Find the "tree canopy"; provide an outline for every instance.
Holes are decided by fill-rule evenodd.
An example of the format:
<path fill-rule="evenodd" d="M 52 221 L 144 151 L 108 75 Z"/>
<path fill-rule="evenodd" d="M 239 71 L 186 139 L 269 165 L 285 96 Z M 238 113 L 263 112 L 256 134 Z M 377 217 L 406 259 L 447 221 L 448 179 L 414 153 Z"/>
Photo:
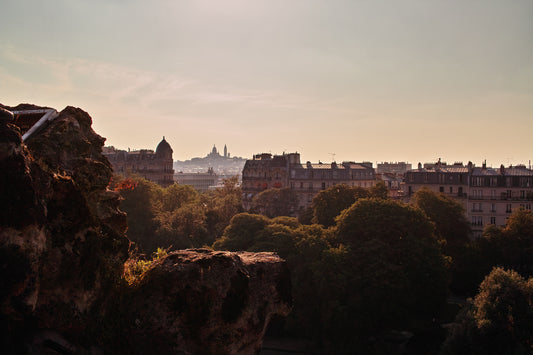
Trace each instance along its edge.
<path fill-rule="evenodd" d="M 272 188 L 263 191 L 252 199 L 252 211 L 259 213 L 271 218 L 278 216 L 290 216 L 294 214 L 298 201 L 298 197 L 294 190 L 287 188 Z"/>
<path fill-rule="evenodd" d="M 349 207 L 358 199 L 370 196 L 369 190 L 361 187 L 353 187 L 343 184 L 337 184 L 325 190 L 320 191 L 313 199 L 311 207 L 313 211 L 313 215 L 312 222 L 320 224 L 326 227 L 331 226 L 335 224 L 335 218 L 345 209 Z"/>
<path fill-rule="evenodd" d="M 116 175 L 113 180 L 111 187 L 120 193 L 123 199 L 120 207 L 128 216 L 128 236 L 144 253 L 148 255 L 156 251 L 160 247 L 165 249 L 171 247 L 178 249 L 211 245 L 215 239 L 221 235 L 233 216 L 242 210 L 241 199 L 241 191 L 237 184 L 237 177 L 225 180 L 224 187 L 202 194 L 198 193 L 192 186 L 175 184 L 165 188 L 138 176 L 132 176 L 125 179 Z"/>
<path fill-rule="evenodd" d="M 533 350 L 533 278 L 527 280 L 514 271 L 501 268 L 494 268 L 490 274 L 485 277 L 472 304 L 459 315 L 451 328 L 442 350 L 442 355 L 453 354 L 530 354 Z"/>
<path fill-rule="evenodd" d="M 424 187 L 416 192 L 413 197 L 414 204 L 424 212 L 435 225 L 435 233 L 438 239 L 445 241 L 453 246 L 462 245 L 469 241 L 470 227 L 464 213 L 464 208 L 461 203 L 441 193 L 436 193 Z"/>

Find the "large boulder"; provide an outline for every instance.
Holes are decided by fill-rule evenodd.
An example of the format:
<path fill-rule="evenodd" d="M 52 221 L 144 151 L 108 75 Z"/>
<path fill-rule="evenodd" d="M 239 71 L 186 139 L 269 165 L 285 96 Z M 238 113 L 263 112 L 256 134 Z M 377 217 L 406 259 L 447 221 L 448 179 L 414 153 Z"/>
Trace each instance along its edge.
<path fill-rule="evenodd" d="M 114 344 L 120 349 L 128 349 L 129 353 L 143 354 L 148 353 L 211 354 L 254 354 L 260 349 L 265 331 L 269 321 L 273 315 L 286 316 L 290 309 L 291 300 L 290 287 L 290 276 L 285 262 L 273 253 L 225 252 L 215 252 L 204 249 L 191 249 L 173 252 L 161 259 L 154 262 L 116 307 L 126 321 L 121 326 L 129 334 L 121 338 L 122 342 Z"/>

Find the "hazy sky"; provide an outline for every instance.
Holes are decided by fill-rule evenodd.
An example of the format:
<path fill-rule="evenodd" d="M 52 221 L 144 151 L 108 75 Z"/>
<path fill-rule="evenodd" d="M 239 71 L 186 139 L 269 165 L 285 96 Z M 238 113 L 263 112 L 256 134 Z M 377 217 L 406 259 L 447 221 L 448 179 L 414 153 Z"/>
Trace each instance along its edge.
<path fill-rule="evenodd" d="M 155 148 L 163 135 L 173 147 L 175 161 L 206 155 L 215 143 L 220 151 L 226 143 L 231 154 L 246 157 L 262 152 L 301 152 L 303 160 L 331 162 L 334 152 L 335 160 L 427 162 L 440 158 L 449 162 L 471 160 L 480 166 L 482 159 L 493 165 L 533 161 L 533 0 L 257 0 L 180 1 L 176 0 L 0 0 L 0 103 L 11 106 L 25 102 L 62 109 L 68 105 L 80 107 L 92 115 L 94 129 L 116 148 Z"/>

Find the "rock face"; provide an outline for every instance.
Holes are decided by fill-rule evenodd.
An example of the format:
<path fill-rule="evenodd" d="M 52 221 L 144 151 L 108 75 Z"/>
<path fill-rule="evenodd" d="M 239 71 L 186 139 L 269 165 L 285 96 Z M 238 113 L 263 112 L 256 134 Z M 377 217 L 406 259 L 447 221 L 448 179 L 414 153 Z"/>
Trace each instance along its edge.
<path fill-rule="evenodd" d="M 111 164 L 100 154 L 104 139 L 91 130 L 91 118 L 85 111 L 68 106 L 47 128 L 24 144 L 18 127 L 6 121 L 0 121 L 0 187 L 2 205 L 0 209 L 0 300 L 2 328 L 7 327 L 9 332 L 2 332 L 4 337 L 15 338 L 13 346 L 22 340 L 16 336 L 27 336 L 30 329 L 51 329 L 75 338 L 93 322 L 97 306 L 105 300 L 121 277 L 124 262 L 128 256 L 129 240 L 125 237 L 126 225 L 126 215 L 118 210 L 119 201 L 118 195 L 106 189 L 112 173 Z"/>
<path fill-rule="evenodd" d="M 123 349 L 128 348 L 139 354 L 154 353 L 227 354 L 254 354 L 260 349 L 263 336 L 270 318 L 274 314 L 287 315 L 291 301 L 290 288 L 290 277 L 284 261 L 273 253 L 246 253 L 214 252 L 204 249 L 192 249 L 174 252 L 162 259 L 155 262 L 131 291 L 126 308 L 130 316 L 128 334 L 123 340 L 127 342 L 119 345 Z"/>
<path fill-rule="evenodd" d="M 124 282 L 123 271 L 130 242 L 125 235 L 127 227 L 125 214 L 119 211 L 119 195 L 107 189 L 112 173 L 111 165 L 101 153 L 104 140 L 91 129 L 91 117 L 79 108 L 67 107 L 41 132 L 22 142 L 20 131 L 11 119 L 0 120 L 0 345 L 4 351 L 20 352 L 22 344 L 35 343 L 34 353 L 47 352 L 42 347 L 51 342 L 43 339 L 43 334 L 52 334 L 57 348 L 63 341 L 70 352 L 82 352 L 94 345 L 109 353 L 218 353 L 222 354 L 253 353 L 259 349 L 265 329 L 272 314 L 287 315 L 290 303 L 290 279 L 284 261 L 270 253 L 244 253 L 212 252 L 201 249 L 175 252 L 153 263 L 150 269 L 133 286 Z M 36 108 L 30 105 L 11 108 L 0 105 L 8 110 Z"/>

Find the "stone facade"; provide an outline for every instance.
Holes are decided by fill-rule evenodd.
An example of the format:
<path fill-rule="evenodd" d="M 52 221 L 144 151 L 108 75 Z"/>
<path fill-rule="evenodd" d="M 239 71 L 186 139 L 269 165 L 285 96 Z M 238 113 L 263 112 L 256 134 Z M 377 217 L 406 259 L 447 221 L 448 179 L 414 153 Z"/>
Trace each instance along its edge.
<path fill-rule="evenodd" d="M 104 147 L 103 154 L 108 158 L 112 165 L 115 173 L 123 176 L 127 176 L 131 174 L 137 174 L 148 180 L 153 181 L 164 187 L 174 184 L 173 154 L 173 150 L 163 136 L 163 140 L 158 145 L 155 151 L 146 149 L 131 151 L 119 150 L 113 147 Z"/>
<path fill-rule="evenodd" d="M 255 155 L 252 160 L 247 160 L 244 167 L 242 176 L 243 206 L 246 210 L 250 210 L 253 197 L 269 188 L 289 188 L 297 193 L 298 199 L 297 214 L 309 207 L 314 197 L 319 192 L 337 184 L 345 184 L 349 186 L 372 187 L 376 182 L 372 163 L 364 163 L 344 162 L 340 165 L 335 162 L 329 164 L 308 162 L 303 165 L 300 161 L 300 153 L 292 153 L 280 155 L 264 154 Z"/>
<path fill-rule="evenodd" d="M 462 202 L 465 209 L 465 216 L 470 221 L 474 237 L 479 237 L 485 227 L 490 224 L 504 226 L 507 219 L 514 209 L 523 208 L 530 210 L 533 200 L 533 171 L 523 166 L 518 166 L 505 168 L 503 165 L 498 169 L 488 167 L 484 164 L 480 167 L 476 167 L 470 162 L 466 167 L 459 163 L 449 166 L 443 163 L 437 163 L 432 166 L 426 165 L 406 173 L 406 183 L 407 197 L 412 196 L 419 188 L 426 187 L 435 192 L 441 192 Z"/>

